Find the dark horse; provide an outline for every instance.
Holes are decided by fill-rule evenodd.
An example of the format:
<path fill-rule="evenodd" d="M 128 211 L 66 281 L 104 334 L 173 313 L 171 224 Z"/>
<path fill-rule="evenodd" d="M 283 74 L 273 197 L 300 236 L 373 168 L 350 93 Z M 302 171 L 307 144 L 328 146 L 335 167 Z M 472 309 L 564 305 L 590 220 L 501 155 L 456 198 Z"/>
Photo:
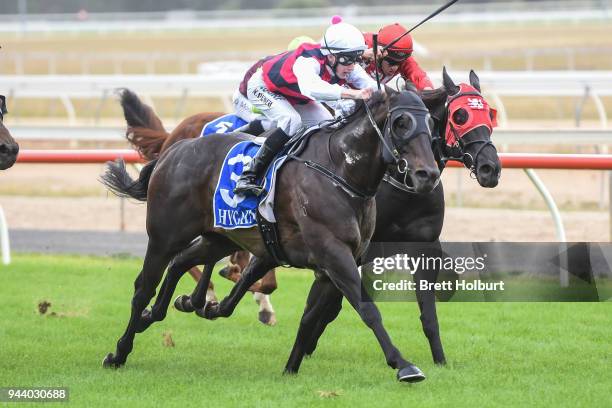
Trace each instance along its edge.
<path fill-rule="evenodd" d="M 450 127 L 461 126 L 469 117 L 465 108 L 455 105 L 458 100 L 452 98 L 462 94 L 460 88 L 468 88 L 467 84 L 456 85 L 444 69 L 443 74 L 443 87 L 432 91 L 424 91 L 421 96 L 434 118 L 434 135 L 432 148 L 441 171 L 448 159 L 461 161 L 475 176 L 482 187 L 496 187 L 500 176 L 501 167 L 496 150 L 491 142 L 491 127 L 486 126 L 484 118 L 477 118 L 472 129 L 459 136 L 457 146 L 448 146 L 446 138 Z M 402 185 L 403 179 L 396 174 L 391 178 L 386 176 L 377 193 L 377 215 L 373 242 L 434 242 L 427 250 L 433 250 L 438 246 L 444 219 L 445 205 L 443 187 L 441 181 L 432 193 L 416 194 L 412 189 Z M 189 117 L 170 133 L 166 132 L 150 108 L 140 102 L 136 96 L 128 91 L 122 94 L 122 104 L 129 126 L 129 138 L 142 155 L 150 160 L 179 140 L 198 136 L 204 124 L 222 115 L 215 113 L 203 113 Z M 441 364 L 446 362 L 440 338 L 434 291 L 416 291 L 423 330 L 429 342 L 434 362 Z M 425 274 L 421 269 L 414 274 L 414 280 L 425 279 L 432 282 L 437 280 L 437 272 Z M 474 92 L 481 93 L 478 76 L 472 71 L 469 80 Z M 341 304 L 338 300 L 336 305 L 327 312 L 326 321 L 331 321 L 340 310 Z M 264 278 L 268 291 L 270 282 L 275 283 L 274 273 L 268 273 Z M 316 343 L 316 336 L 307 349 L 307 354 L 313 353 Z M 244 258 L 248 262 L 248 253 L 241 252 Z M 323 327 L 319 323 L 316 330 L 321 331 Z M 243 269 L 247 262 L 242 261 Z"/>
<path fill-rule="evenodd" d="M 326 127 L 314 133 L 298 159 L 291 160 L 281 169 L 277 182 L 275 210 L 280 241 L 289 264 L 315 270 L 317 276 L 326 276 L 341 296 L 345 296 L 369 328 L 373 330 L 389 365 L 398 370 L 397 377 L 403 381 L 420 381 L 425 377 L 416 366 L 404 359 L 389 337 L 376 306 L 361 295 L 361 284 L 356 261 L 365 251 L 374 232 L 376 204 L 374 197 L 388 164 L 394 159 L 411 165 L 406 169 L 418 193 L 430 191 L 440 175 L 430 147 L 430 134 L 426 126 L 427 110 L 416 94 L 406 91 L 400 93 L 390 90 L 376 93 L 351 116 L 345 126 L 338 128 Z M 180 277 L 191 267 L 198 264 L 207 265 L 195 291 L 206 289 L 214 263 L 241 247 L 255 255 L 229 297 L 205 310 L 208 318 L 228 317 L 248 288 L 278 262 L 269 255 L 256 228 L 225 230 L 213 227 L 212 200 L 221 164 L 227 152 L 236 142 L 248 139 L 248 135 L 234 134 L 213 136 L 182 141 L 143 168 L 137 181 L 130 179 L 123 163 L 110 163 L 103 180 L 110 189 L 118 194 L 147 201 L 147 231 L 149 240 L 142 270 L 136 279 L 131 314 L 127 329 L 118 342 L 116 352 L 108 354 L 104 360 L 104 366 L 117 367 L 124 364 L 132 348 L 135 335 L 165 317 L 170 300 Z M 172 260 L 157 300 L 150 311 L 145 309 L 152 298 L 168 264 Z M 310 167 L 315 162 L 336 176 L 333 181 Z M 284 371 L 297 372 L 300 364 L 293 364 L 291 357 Z M 192 300 L 201 308 L 205 304 L 197 292 Z M 350 161 L 344 159 L 344 152 L 353 152 L 355 159 Z M 392 146 L 392 154 L 386 153 L 382 148 Z M 309 303 L 317 303 L 316 299 L 309 299 Z"/>
<path fill-rule="evenodd" d="M 439 166 L 442 171 L 447 160 L 461 161 L 475 176 L 481 186 L 491 188 L 497 186 L 501 171 L 501 164 L 495 148 L 490 138 L 495 121 L 495 111 L 489 108 L 483 99 L 483 112 L 491 117 L 474 117 L 468 106 L 463 106 L 461 102 L 470 97 L 480 99 L 480 82 L 474 71 L 470 72 L 470 87 L 465 84 L 455 85 L 444 69 L 443 74 L 443 88 L 431 91 L 423 91 L 421 97 L 431 113 L 435 123 L 432 148 Z M 445 205 L 443 187 L 441 181 L 431 193 L 418 194 L 403 185 L 397 174 L 391 174 L 381 185 L 376 196 L 377 207 L 376 226 L 371 243 L 398 242 L 433 243 L 423 246 L 422 251 L 426 256 L 439 254 L 441 250 L 439 238 L 443 227 Z M 303 338 L 297 340 L 291 357 L 300 362 L 304 355 L 311 355 L 315 349 L 319 338 L 326 326 L 336 318 L 342 308 L 342 296 L 326 279 L 319 279 L 313 284 L 308 299 L 319 299 L 316 303 L 308 304 L 300 328 Z M 433 359 L 436 364 L 445 364 L 446 360 L 441 340 L 435 302 L 436 298 L 433 290 L 420 290 L 417 283 L 416 295 L 421 315 L 422 326 L 429 343 Z M 417 269 L 413 277 L 414 281 L 437 282 L 439 271 Z M 473 122 L 463 133 L 460 129 L 471 121 Z M 449 138 L 454 138 L 455 143 L 451 145 Z"/>
<path fill-rule="evenodd" d="M 0 95 L 0 170 L 5 170 L 13 166 L 17 159 L 19 147 L 15 140 L 14 140 L 3 122 L 4 114 L 8 113 L 6 107 L 6 100 L 4 95 Z"/>

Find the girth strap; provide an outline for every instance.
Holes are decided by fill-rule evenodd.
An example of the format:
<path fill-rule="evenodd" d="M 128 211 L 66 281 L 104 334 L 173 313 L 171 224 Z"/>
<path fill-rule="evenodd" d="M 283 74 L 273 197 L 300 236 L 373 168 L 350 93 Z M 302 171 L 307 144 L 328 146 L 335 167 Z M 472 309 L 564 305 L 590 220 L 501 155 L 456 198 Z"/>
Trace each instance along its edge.
<path fill-rule="evenodd" d="M 290 266 L 288 259 L 279 241 L 278 237 L 277 224 L 270 222 L 264 218 L 257 209 L 257 222 L 266 250 L 278 265 Z"/>

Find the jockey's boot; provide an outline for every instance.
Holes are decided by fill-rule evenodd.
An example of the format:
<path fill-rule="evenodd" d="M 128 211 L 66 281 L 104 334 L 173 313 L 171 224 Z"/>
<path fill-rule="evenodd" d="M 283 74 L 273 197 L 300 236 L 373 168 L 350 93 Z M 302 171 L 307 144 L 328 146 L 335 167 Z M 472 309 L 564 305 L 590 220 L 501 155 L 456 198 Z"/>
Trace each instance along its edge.
<path fill-rule="evenodd" d="M 234 190 L 234 194 L 252 194 L 258 196 L 262 193 L 263 188 L 257 184 L 257 180 L 264 172 L 277 154 L 287 142 L 290 138 L 281 128 L 277 128 L 268 132 L 261 137 L 267 136 L 266 140 L 250 163 L 245 166 L 243 172 L 237 181 Z"/>
<path fill-rule="evenodd" d="M 258 136 L 260 135 L 265 131 L 263 127 L 260 119 L 255 119 L 244 126 L 236 130 L 238 131 L 246 133 L 254 136 Z"/>

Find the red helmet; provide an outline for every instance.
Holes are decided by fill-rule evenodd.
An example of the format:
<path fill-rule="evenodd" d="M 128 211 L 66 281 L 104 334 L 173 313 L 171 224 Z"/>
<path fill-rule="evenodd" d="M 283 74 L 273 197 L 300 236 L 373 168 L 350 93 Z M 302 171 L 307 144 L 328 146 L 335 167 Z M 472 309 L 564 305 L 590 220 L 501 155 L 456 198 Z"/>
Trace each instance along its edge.
<path fill-rule="evenodd" d="M 407 28 L 395 22 L 394 24 L 388 25 L 381 28 L 378 33 L 378 40 L 381 45 L 385 46 L 391 43 L 396 39 L 407 32 Z M 391 51 L 397 51 L 410 54 L 413 50 L 413 41 L 410 34 L 407 34 L 398 41 L 393 44 L 389 49 Z"/>

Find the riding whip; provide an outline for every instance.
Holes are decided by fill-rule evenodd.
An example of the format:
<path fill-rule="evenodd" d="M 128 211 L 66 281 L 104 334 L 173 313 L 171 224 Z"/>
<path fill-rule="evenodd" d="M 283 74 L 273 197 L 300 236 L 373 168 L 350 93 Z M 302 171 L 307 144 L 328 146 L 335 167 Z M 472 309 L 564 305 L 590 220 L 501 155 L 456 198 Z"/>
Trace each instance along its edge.
<path fill-rule="evenodd" d="M 459 0 L 452 0 L 447 3 L 439 8 L 423 20 L 414 26 L 409 30 L 392 41 L 387 45 L 382 48 L 382 51 L 385 51 L 396 43 L 402 38 L 432 18 L 439 14 L 446 9 L 458 1 Z"/>
<path fill-rule="evenodd" d="M 374 70 L 376 75 L 377 89 L 379 90 L 381 89 L 379 71 L 377 59 L 378 43 L 378 34 L 374 33 L 376 34 L 373 34 L 373 52 L 374 64 L 375 68 Z"/>

